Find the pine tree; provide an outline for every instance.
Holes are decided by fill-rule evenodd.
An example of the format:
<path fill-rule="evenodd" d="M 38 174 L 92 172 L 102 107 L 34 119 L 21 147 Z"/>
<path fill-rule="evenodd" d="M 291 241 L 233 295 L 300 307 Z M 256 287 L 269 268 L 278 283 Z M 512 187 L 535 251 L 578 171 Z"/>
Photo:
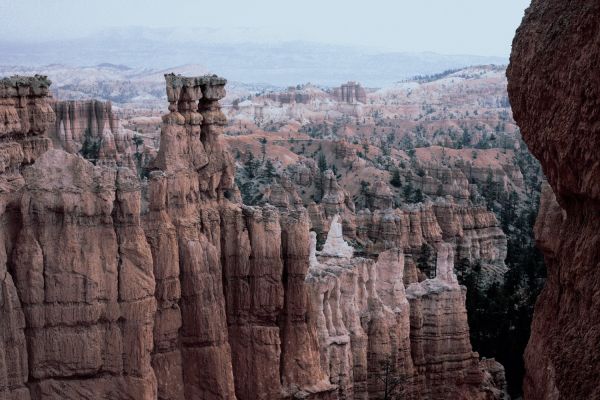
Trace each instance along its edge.
<path fill-rule="evenodd" d="M 370 185 L 370 183 L 363 180 L 361 181 L 360 182 L 360 195 L 362 196 L 364 208 L 365 207 L 366 209 L 368 200 L 369 193 L 368 189 Z"/>
<path fill-rule="evenodd" d="M 404 186 L 403 193 L 404 197 L 406 201 L 410 202 L 413 195 L 413 192 L 414 190 L 411 182 L 408 182 L 408 184 Z"/>
<path fill-rule="evenodd" d="M 251 179 L 255 177 L 258 166 L 258 160 L 255 160 L 253 153 L 250 152 L 247 160 L 244 165 L 244 169 L 248 176 Z"/>
<path fill-rule="evenodd" d="M 267 160 L 265 166 L 265 173 L 267 177 L 271 179 L 277 175 L 276 170 L 271 160 Z"/>
<path fill-rule="evenodd" d="M 320 153 L 318 159 L 318 166 L 321 172 L 325 172 L 328 168 L 327 162 L 324 153 Z"/>
<path fill-rule="evenodd" d="M 390 181 L 390 184 L 398 188 L 402 186 L 402 184 L 400 174 L 398 169 L 394 169 L 392 172 L 392 177 Z"/>
<path fill-rule="evenodd" d="M 420 203 L 423 202 L 424 198 L 423 193 L 421 189 L 417 188 L 418 189 L 415 189 L 413 193 L 412 202 L 416 203 Z"/>
<path fill-rule="evenodd" d="M 401 391 L 404 380 L 397 370 L 396 365 L 392 356 L 390 356 L 380 362 L 378 371 L 374 374 L 375 378 L 380 382 L 382 387 L 383 387 L 382 400 L 399 400 L 401 395 Z"/>
<path fill-rule="evenodd" d="M 266 162 L 265 161 L 266 153 L 266 149 L 267 139 L 264 137 L 259 140 L 261 145 L 262 159 L 262 163 Z"/>
<path fill-rule="evenodd" d="M 144 143 L 144 139 L 140 136 L 141 135 L 135 134 L 132 139 L 134 144 L 136 148 L 136 154 L 138 151 L 138 147 Z"/>
<path fill-rule="evenodd" d="M 431 247 L 426 243 L 423 243 L 421 247 L 419 256 L 417 259 L 417 264 L 418 268 L 426 274 L 430 278 L 435 278 L 436 274 L 435 273 L 435 263 L 432 268 L 432 257 L 433 255 Z"/>

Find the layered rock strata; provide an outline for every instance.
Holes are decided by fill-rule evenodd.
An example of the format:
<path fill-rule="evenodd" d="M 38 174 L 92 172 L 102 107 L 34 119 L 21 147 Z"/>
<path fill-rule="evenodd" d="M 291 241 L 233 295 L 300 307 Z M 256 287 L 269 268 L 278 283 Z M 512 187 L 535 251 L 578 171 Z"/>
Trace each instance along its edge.
<path fill-rule="evenodd" d="M 492 373 L 503 367 L 491 360 L 481 363 L 469 342 L 464 290 L 459 286 L 453 271 L 453 257 L 451 245 L 438 243 L 436 278 L 412 284 L 405 288 L 404 281 L 405 259 L 401 249 L 382 251 L 376 260 L 352 257 L 342 251 L 348 244 L 333 238 L 341 227 L 335 218 L 328 239 L 329 243 L 336 243 L 339 251 L 313 252 L 308 279 L 311 294 L 312 316 L 316 320 L 322 368 L 328 373 L 330 382 L 336 384 L 339 399 L 356 399 L 383 398 L 385 387 L 382 378 L 383 365 L 390 364 L 395 378 L 401 381 L 393 394 L 409 399 L 441 399 L 446 398 L 467 399 L 504 398 L 503 388 L 496 385 Z"/>
<path fill-rule="evenodd" d="M 30 398 L 27 382 L 31 373 L 25 329 L 28 325 L 25 316 L 22 303 L 24 299 L 17 289 L 19 282 L 15 282 L 15 274 L 12 270 L 13 260 L 21 230 L 21 193 L 26 183 L 21 171 L 24 165 L 31 164 L 53 145 L 45 135 L 46 127 L 54 121 L 54 114 L 48 103 L 50 81 L 45 76 L 26 77 L 16 76 L 0 80 L 0 162 L 0 202 L 1 222 L 0 237 L 3 244 L 0 249 L 0 397 L 12 400 Z M 39 274 L 32 273 L 28 276 L 34 281 L 39 280 Z"/>
<path fill-rule="evenodd" d="M 119 120 L 113 111 L 111 103 L 94 100 L 86 101 L 57 101 L 51 103 L 56 116 L 55 123 L 50 125 L 48 132 L 56 148 L 61 148 L 70 153 L 83 153 L 86 158 L 91 159 L 98 164 L 113 166 L 123 166 L 135 169 L 137 157 L 139 165 L 147 156 L 150 150 L 141 144 L 135 144 L 133 140 L 136 133 L 123 128 Z"/>
<path fill-rule="evenodd" d="M 526 375 L 524 383 L 525 397 L 529 399 L 600 399 L 598 364 L 600 360 L 600 253 L 600 166 L 598 121 L 600 117 L 600 78 L 595 71 L 600 50 L 600 4 L 594 1 L 580 0 L 570 2 L 533 0 L 514 41 L 509 70 L 509 92 L 515 118 L 531 151 L 540 161 L 550 186 L 544 189 L 536 230 L 537 242 L 544 254 L 548 275 L 545 286 L 536 303 L 531 336 L 525 355 Z"/>
<path fill-rule="evenodd" d="M 473 263 L 478 261 L 482 263 L 487 282 L 499 281 L 507 269 L 504 262 L 507 250 L 507 240 L 494 214 L 484 208 L 457 204 L 450 197 L 418 205 L 386 210 L 361 210 L 356 217 L 356 238 L 370 252 L 375 253 L 395 247 L 403 249 L 407 254 L 414 253 L 425 243 L 444 241 L 452 246 L 456 263 L 466 260 Z"/>
<path fill-rule="evenodd" d="M 325 250 L 317 256 L 309 212 L 297 201 L 262 207 L 243 207 L 234 180 L 234 163 L 219 140 L 226 122 L 218 101 L 225 96 L 225 80 L 215 76 L 189 78 L 166 75 L 169 113 L 163 117 L 160 150 L 142 181 L 132 169 L 101 163 L 94 165 L 80 156 L 52 147 L 46 128 L 55 121 L 47 96 L 48 81 L 43 78 L 16 78 L 0 81 L 0 111 L 5 117 L 0 128 L 1 181 L 0 279 L 0 396 L 9 399 L 249 399 L 300 398 L 318 400 L 374 398 L 381 395 L 380 365 L 388 359 L 403 379 L 401 392 L 412 399 L 445 398 L 447 392 L 464 399 L 502 398 L 502 391 L 493 385 L 502 378 L 501 366 L 491 362 L 482 363 L 470 348 L 463 293 L 452 272 L 453 247 L 441 241 L 443 229 L 427 223 L 406 235 L 435 248 L 437 278 L 420 282 L 412 277 L 406 290 L 404 284 L 407 267 L 402 247 L 382 252 L 377 261 L 352 256 L 353 249 L 344 241 L 339 216 L 332 219 Z M 436 220 L 431 206 L 424 219 Z"/>

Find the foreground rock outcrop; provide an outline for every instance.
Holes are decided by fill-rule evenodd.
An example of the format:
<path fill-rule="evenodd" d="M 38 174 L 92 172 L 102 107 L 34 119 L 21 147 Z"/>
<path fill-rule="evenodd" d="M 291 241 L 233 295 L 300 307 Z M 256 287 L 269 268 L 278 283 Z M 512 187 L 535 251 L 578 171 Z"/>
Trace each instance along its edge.
<path fill-rule="evenodd" d="M 381 374 L 384 363 L 401 382 L 397 392 L 410 399 L 497 399 L 504 398 L 503 367 L 492 360 L 480 361 L 469 342 L 464 293 L 453 272 L 454 251 L 466 246 L 442 241 L 446 233 L 436 222 L 434 206 L 405 217 L 410 229 L 398 228 L 398 236 L 433 249 L 433 279 L 418 278 L 413 256 L 405 258 L 405 245 L 393 244 L 376 259 L 355 257 L 343 237 L 339 216 L 327 217 L 328 235 L 323 252 L 317 252 L 309 211 L 296 201 L 258 207 L 243 206 L 234 179 L 234 163 L 219 141 L 226 121 L 218 103 L 225 95 L 225 80 L 216 76 L 186 77 L 166 75 L 169 113 L 163 117 L 160 149 L 141 178 L 134 169 L 105 162 L 93 164 L 76 153 L 53 148 L 46 128 L 55 123 L 55 114 L 49 104 L 47 80 L 43 77 L 6 79 L 0 82 L 0 189 L 0 399 L 199 399 L 273 399 L 298 398 L 320 400 L 381 398 Z M 332 195 L 341 189 L 331 182 L 332 212 L 345 197 Z M 63 110 L 59 120 L 64 122 L 64 115 L 80 115 Z M 104 118 L 90 120 L 110 125 Z"/>
<path fill-rule="evenodd" d="M 508 71 L 510 96 L 515 118 L 532 153 L 540 160 L 550 186 L 544 189 L 536 230 L 537 241 L 544 254 L 548 272 L 546 285 L 536 304 L 531 337 L 525 354 L 526 372 L 524 390 L 526 399 L 600 399 L 598 364 L 600 360 L 600 253 L 600 157 L 598 152 L 600 137 L 598 129 L 600 88 L 600 76 L 595 72 L 600 51 L 600 4 L 594 1 L 580 0 L 571 2 L 533 0 L 514 41 L 510 67 Z"/>

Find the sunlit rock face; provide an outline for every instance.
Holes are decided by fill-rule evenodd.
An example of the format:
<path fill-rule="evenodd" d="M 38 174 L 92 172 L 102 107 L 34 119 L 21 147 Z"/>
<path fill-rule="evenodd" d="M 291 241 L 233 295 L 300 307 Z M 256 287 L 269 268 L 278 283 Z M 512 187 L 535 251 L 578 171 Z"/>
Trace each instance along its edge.
<path fill-rule="evenodd" d="M 160 149 L 141 179 L 134 169 L 101 162 L 95 165 L 74 152 L 53 148 L 46 127 L 55 123 L 55 114 L 49 104 L 47 80 L 43 77 L 0 80 L 0 184 L 0 327 L 0 398 L 44 400 L 65 399 L 199 399 L 281 399 L 298 398 L 319 400 L 379 398 L 382 393 L 381 364 L 387 362 L 403 380 L 398 392 L 408 398 L 502 399 L 502 367 L 493 361 L 481 362 L 470 347 L 463 292 L 453 274 L 454 246 L 442 240 L 445 231 L 437 224 L 433 207 L 409 212 L 403 217 L 411 228 L 398 234 L 414 245 L 428 243 L 435 251 L 435 279 L 416 279 L 414 260 L 405 254 L 404 244 L 381 252 L 376 259 L 354 257 L 354 249 L 345 241 L 340 216 L 332 216 L 323 249 L 317 253 L 310 212 L 294 199 L 260 207 L 243 206 L 234 179 L 234 164 L 219 140 L 226 122 L 218 101 L 225 96 L 225 80 L 216 76 L 188 77 L 166 75 L 169 113 L 163 117 Z M 332 180 L 329 193 L 338 203 L 342 198 Z M 120 150 L 103 129 L 107 149 Z M 405 288 L 406 270 L 413 274 Z"/>
<path fill-rule="evenodd" d="M 537 242 L 544 254 L 548 275 L 545 287 L 537 301 L 530 340 L 525 354 L 526 374 L 524 385 L 525 397 L 529 399 L 584 399 L 600 398 L 597 366 L 600 361 L 600 309 L 599 305 L 600 279 L 598 250 L 600 243 L 600 167 L 598 122 L 599 117 L 600 77 L 596 72 L 600 43 L 599 27 L 600 3 L 582 0 L 570 2 L 533 0 L 514 41 L 508 75 L 510 96 L 515 118 L 531 151 L 540 161 L 551 188 L 544 188 L 536 229 Z"/>
<path fill-rule="evenodd" d="M 336 215 L 331 222 L 327 238 L 320 255 L 326 257 L 351 258 L 353 254 L 353 248 L 346 243 L 343 238 L 342 227 L 339 215 Z"/>

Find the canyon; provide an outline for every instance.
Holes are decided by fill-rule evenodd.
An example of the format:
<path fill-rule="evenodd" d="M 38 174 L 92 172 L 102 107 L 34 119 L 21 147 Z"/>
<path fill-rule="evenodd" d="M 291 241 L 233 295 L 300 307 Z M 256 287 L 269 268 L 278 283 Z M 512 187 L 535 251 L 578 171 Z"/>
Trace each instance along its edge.
<path fill-rule="evenodd" d="M 354 400 L 509 400 L 600 399 L 600 308 L 599 251 L 600 195 L 598 147 L 599 77 L 594 73 L 598 58 L 600 6 L 589 0 L 533 0 L 514 39 L 509 66 L 476 64 L 504 61 L 494 57 L 442 56 L 432 53 L 377 53 L 353 47 L 318 45 L 303 42 L 271 45 L 205 42 L 210 29 L 116 29 L 98 37 L 69 41 L 76 53 L 57 43 L 0 43 L 8 61 L 25 65 L 0 65 L 0 99 L 0 400 L 252 400 L 257 399 Z M 32 67 L 31 60 L 55 60 L 66 63 Z M 206 62 L 167 68 L 165 62 Z M 211 74 L 214 68 L 234 81 Z"/>
<path fill-rule="evenodd" d="M 0 392 L 7 399 L 231 399 L 290 398 L 325 399 L 380 398 L 383 392 L 381 371 L 393 372 L 399 394 L 409 398 L 500 399 L 506 397 L 503 366 L 490 359 L 481 360 L 471 348 L 464 293 L 454 272 L 455 250 L 474 254 L 503 245 L 501 232 L 482 234 L 498 226 L 493 215 L 481 217 L 477 211 L 455 205 L 426 203 L 416 208 L 386 211 L 384 215 L 356 215 L 356 226 L 369 226 L 348 236 L 370 241 L 373 252 L 354 252 L 342 234 L 352 202 L 345 203 L 333 176 L 324 203 L 308 208 L 281 189 L 278 203 L 251 206 L 243 204 L 235 178 L 235 163 L 221 138 L 227 122 L 218 102 L 225 96 L 225 80 L 216 76 L 188 77 L 165 75 L 169 113 L 163 116 L 158 152 L 141 165 L 131 166 L 131 144 L 118 146 L 127 133 L 120 132 L 106 105 L 92 103 L 53 104 L 48 95 L 49 81 L 44 76 L 5 78 L 0 86 L 2 177 L 1 281 Z M 99 137 L 99 157 L 86 160 L 76 150 L 86 136 Z M 432 276 L 427 276 L 415 265 L 416 251 L 424 246 L 430 249 Z M 322 250 L 317 250 L 317 233 L 326 239 Z"/>

